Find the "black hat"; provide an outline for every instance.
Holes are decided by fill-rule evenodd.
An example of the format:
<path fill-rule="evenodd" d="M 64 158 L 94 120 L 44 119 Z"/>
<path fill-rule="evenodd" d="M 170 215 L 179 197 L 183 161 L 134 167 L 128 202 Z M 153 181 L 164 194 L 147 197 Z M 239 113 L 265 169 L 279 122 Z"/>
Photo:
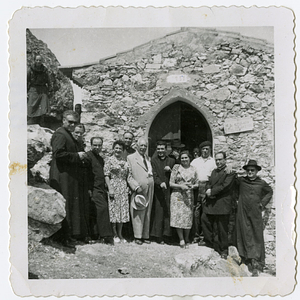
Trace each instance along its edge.
<path fill-rule="evenodd" d="M 207 146 L 212 147 L 212 143 L 209 141 L 205 141 L 203 142 L 199 145 L 200 151 L 203 147 Z"/>
<path fill-rule="evenodd" d="M 182 142 L 178 139 L 176 139 L 172 141 L 171 146 L 173 148 L 184 148 L 185 146 L 185 145 L 180 143 Z"/>
<path fill-rule="evenodd" d="M 250 166 L 256 167 L 259 172 L 261 170 L 261 166 L 257 165 L 257 164 L 256 160 L 252 160 L 250 159 L 247 164 L 248 165 L 244 165 L 243 168 L 244 170 L 248 169 L 246 168 Z"/>

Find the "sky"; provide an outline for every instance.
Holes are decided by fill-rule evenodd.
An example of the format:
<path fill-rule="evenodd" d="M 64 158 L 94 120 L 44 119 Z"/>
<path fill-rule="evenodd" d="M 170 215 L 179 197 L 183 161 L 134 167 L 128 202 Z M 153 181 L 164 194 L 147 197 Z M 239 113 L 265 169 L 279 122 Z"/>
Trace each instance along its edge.
<path fill-rule="evenodd" d="M 30 29 L 35 36 L 47 44 L 49 49 L 54 53 L 62 66 L 82 64 L 99 61 L 102 58 L 113 55 L 119 52 L 129 50 L 137 46 L 156 38 L 162 37 L 171 32 L 178 30 L 180 28 L 96 28 L 90 29 L 84 28 L 79 29 Z"/>
<path fill-rule="evenodd" d="M 62 66 L 77 65 L 92 63 L 97 62 L 102 58 L 116 54 L 116 53 L 129 50 L 137 46 L 150 41 L 154 39 L 162 37 L 169 33 L 181 29 L 173 27 L 157 28 L 152 27 L 150 28 L 75 28 L 65 29 L 67 28 L 57 29 L 53 28 L 49 29 L 34 29 L 30 28 L 31 32 L 39 39 L 46 43 L 48 47 L 55 55 Z M 224 27 L 218 29 L 222 30 L 238 32 L 246 36 L 265 39 L 269 42 L 273 43 L 273 27 Z"/>

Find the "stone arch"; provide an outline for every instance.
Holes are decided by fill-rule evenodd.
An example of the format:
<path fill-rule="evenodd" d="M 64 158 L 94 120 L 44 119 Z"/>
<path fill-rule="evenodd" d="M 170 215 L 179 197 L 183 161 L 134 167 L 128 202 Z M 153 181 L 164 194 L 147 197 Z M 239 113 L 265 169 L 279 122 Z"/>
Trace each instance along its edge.
<path fill-rule="evenodd" d="M 188 145 L 185 146 L 191 150 L 191 148 L 198 145 L 204 139 L 209 139 L 213 144 L 213 138 L 214 134 L 212 127 L 215 117 L 205 108 L 202 100 L 191 94 L 187 91 L 183 89 L 176 89 L 171 89 L 170 93 L 163 97 L 157 105 L 153 107 L 142 117 L 138 121 L 136 125 L 143 126 L 145 129 L 145 134 L 148 138 L 149 142 L 149 155 L 153 154 L 157 137 L 157 134 L 153 134 L 153 126 L 160 126 L 154 123 L 160 122 L 159 120 L 166 117 L 171 114 L 175 119 L 175 115 L 179 118 L 185 116 L 189 117 L 194 120 L 189 121 L 185 120 L 181 120 L 180 126 L 183 125 L 186 129 L 180 128 L 178 139 L 180 137 L 183 143 L 185 140 Z M 187 139 L 186 132 L 184 137 L 180 135 L 184 129 L 186 131 L 193 128 L 193 123 L 195 126 L 195 130 L 191 129 L 191 133 Z M 170 124 L 166 123 L 161 126 L 164 130 L 162 130 L 162 136 L 165 132 L 166 128 L 170 128 Z M 207 130 L 206 134 L 197 134 L 197 126 L 202 130 Z M 176 132 L 175 135 L 167 137 L 161 136 L 165 138 L 176 139 Z"/>

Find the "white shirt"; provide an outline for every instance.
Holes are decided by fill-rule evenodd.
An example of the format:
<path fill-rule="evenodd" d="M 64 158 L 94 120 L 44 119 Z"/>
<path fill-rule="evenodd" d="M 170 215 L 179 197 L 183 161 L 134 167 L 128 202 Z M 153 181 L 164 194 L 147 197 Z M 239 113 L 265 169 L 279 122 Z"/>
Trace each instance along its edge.
<path fill-rule="evenodd" d="M 147 163 L 148 173 L 150 175 L 152 175 L 152 167 L 151 163 L 149 159 L 146 155 L 143 157 L 137 150 L 138 155 L 140 156 L 144 166 L 144 157 L 145 157 L 146 165 Z"/>
<path fill-rule="evenodd" d="M 206 158 L 198 157 L 191 162 L 191 165 L 195 167 L 197 171 L 199 181 L 208 181 L 210 176 L 211 176 L 212 171 L 216 168 L 216 164 L 214 158 L 210 157 Z"/>

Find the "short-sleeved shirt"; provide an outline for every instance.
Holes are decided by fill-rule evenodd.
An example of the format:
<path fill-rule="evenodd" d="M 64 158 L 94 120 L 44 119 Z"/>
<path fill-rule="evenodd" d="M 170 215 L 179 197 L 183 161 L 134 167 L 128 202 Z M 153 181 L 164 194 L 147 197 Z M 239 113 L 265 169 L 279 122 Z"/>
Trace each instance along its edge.
<path fill-rule="evenodd" d="M 191 162 L 191 165 L 195 167 L 197 171 L 199 181 L 208 181 L 210 176 L 211 176 L 212 171 L 216 168 L 216 164 L 214 158 L 210 157 L 203 159 L 202 157 L 198 157 Z"/>

